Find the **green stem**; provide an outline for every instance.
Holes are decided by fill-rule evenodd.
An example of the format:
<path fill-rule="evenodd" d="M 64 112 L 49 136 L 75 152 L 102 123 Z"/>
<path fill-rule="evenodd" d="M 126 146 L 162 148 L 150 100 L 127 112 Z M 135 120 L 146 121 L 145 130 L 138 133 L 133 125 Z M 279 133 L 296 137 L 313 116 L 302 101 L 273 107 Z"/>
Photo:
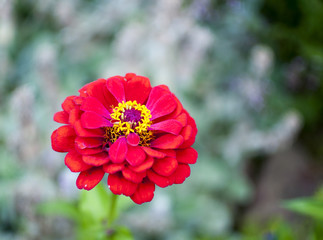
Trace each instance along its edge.
<path fill-rule="evenodd" d="M 115 217 L 116 210 L 116 206 L 117 200 L 118 195 L 112 194 L 110 205 L 109 215 L 108 222 L 108 227 L 112 227 L 111 226 Z"/>

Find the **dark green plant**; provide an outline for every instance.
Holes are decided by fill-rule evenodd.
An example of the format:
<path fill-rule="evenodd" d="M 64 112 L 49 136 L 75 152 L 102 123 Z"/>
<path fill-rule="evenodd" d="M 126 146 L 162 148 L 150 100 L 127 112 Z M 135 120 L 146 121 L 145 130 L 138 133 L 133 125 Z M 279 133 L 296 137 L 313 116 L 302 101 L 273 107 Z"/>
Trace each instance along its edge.
<path fill-rule="evenodd" d="M 269 240 L 302 240 L 306 239 L 311 240 L 318 240 L 323 239 L 323 186 L 313 197 L 299 198 L 294 199 L 286 201 L 283 204 L 284 207 L 289 210 L 299 214 L 301 218 L 297 221 L 292 222 L 282 219 L 276 219 L 271 222 L 267 226 L 263 227 L 255 223 L 252 223 L 245 226 L 243 230 L 243 240 L 256 240 L 260 239 Z"/>
<path fill-rule="evenodd" d="M 317 134 L 321 129 L 323 121 L 323 107 L 322 103 L 323 93 L 323 86 L 322 82 L 323 74 L 323 33 L 321 29 L 323 24 L 323 2 L 320 0 L 287 0 L 283 1 L 277 0 L 264 0 L 260 8 L 260 12 L 264 27 L 263 30 L 257 32 L 259 39 L 273 48 L 277 61 L 274 78 L 277 84 L 277 88 L 288 100 L 288 106 L 298 109 L 304 118 L 304 128 L 301 135 L 301 138 L 307 146 L 318 159 L 323 160 L 323 149 L 315 143 L 322 141 L 322 134 Z"/>

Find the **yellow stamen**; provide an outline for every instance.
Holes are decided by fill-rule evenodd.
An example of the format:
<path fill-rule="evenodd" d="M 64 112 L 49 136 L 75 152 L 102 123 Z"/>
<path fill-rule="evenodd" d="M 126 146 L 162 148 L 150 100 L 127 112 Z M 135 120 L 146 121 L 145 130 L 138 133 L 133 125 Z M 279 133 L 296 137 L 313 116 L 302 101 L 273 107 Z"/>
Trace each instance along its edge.
<path fill-rule="evenodd" d="M 154 137 L 152 132 L 148 130 L 148 129 L 152 123 L 150 120 L 152 116 L 151 115 L 150 110 L 146 108 L 146 106 L 136 102 L 137 101 L 129 101 L 125 102 L 123 101 L 117 105 L 119 106 L 114 107 L 113 111 L 110 116 L 112 117 L 111 121 L 114 125 L 111 127 L 107 127 L 105 137 L 107 142 L 114 142 L 121 136 L 127 136 L 131 133 L 136 133 L 139 135 L 140 139 L 139 145 L 144 146 L 149 146 L 150 142 Z M 140 118 L 142 118 L 138 121 L 130 121 L 128 122 L 124 120 L 128 118 L 127 117 L 125 111 L 128 110 L 132 110 L 132 109 L 136 110 L 140 112 Z"/>

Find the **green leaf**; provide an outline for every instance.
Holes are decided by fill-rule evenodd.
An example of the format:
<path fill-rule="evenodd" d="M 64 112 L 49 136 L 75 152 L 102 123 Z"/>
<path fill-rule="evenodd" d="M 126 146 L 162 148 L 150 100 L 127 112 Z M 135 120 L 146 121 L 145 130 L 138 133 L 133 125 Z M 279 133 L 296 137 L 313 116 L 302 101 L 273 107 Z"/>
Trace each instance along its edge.
<path fill-rule="evenodd" d="M 95 221 L 99 222 L 103 220 L 106 220 L 108 216 L 111 196 L 101 184 L 98 184 L 96 187 L 89 191 L 83 190 L 81 193 L 79 205 L 79 209 L 82 215 L 86 221 L 91 221 L 89 222 Z"/>
<path fill-rule="evenodd" d="M 78 230 L 77 240 L 86 240 L 90 239 L 97 240 L 132 240 L 134 239 L 129 229 L 125 227 L 117 227 L 110 230 L 109 231 L 106 227 L 95 224 L 93 225 L 86 228 L 86 229 L 82 228 Z"/>
<path fill-rule="evenodd" d="M 97 240 L 103 240 L 107 239 L 106 229 L 103 225 L 96 222 L 95 222 L 91 224 L 93 225 L 88 224 L 85 228 L 81 226 L 78 227 L 77 236 L 77 240 L 86 240 L 90 239 Z"/>
<path fill-rule="evenodd" d="M 322 187 L 316 192 L 315 197 L 315 198 L 321 200 L 323 203 L 323 187 Z"/>
<path fill-rule="evenodd" d="M 305 215 L 318 219 L 323 220 L 323 200 L 312 198 L 300 198 L 302 199 L 297 199 L 288 201 L 283 204 L 285 208 L 289 209 L 289 210 L 297 212 L 301 214 Z"/>
<path fill-rule="evenodd" d="M 297 234 L 291 227 L 288 223 L 283 221 L 283 220 L 278 219 L 271 224 L 269 233 L 270 231 L 275 238 L 273 239 L 282 240 L 295 240 L 295 233 L 297 236 Z"/>
<path fill-rule="evenodd" d="M 116 232 L 112 237 L 113 240 L 132 240 L 134 239 L 132 235 L 130 230 L 128 228 L 124 227 L 118 227 L 116 230 Z"/>

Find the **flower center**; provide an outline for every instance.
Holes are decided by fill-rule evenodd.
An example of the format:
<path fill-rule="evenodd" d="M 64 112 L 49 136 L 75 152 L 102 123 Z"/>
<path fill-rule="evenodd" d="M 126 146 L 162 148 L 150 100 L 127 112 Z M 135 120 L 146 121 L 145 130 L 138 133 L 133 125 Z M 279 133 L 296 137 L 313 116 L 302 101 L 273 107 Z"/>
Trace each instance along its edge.
<path fill-rule="evenodd" d="M 120 117 L 124 117 L 123 118 L 122 120 L 126 122 L 132 122 L 136 124 L 137 122 L 138 124 L 141 119 L 141 112 L 139 110 L 133 109 L 127 109 L 123 112 L 125 113 Z"/>
<path fill-rule="evenodd" d="M 146 106 L 136 102 L 137 101 L 129 101 L 125 102 L 123 101 L 117 105 L 113 110 L 111 114 L 111 121 L 114 125 L 111 127 L 107 127 L 105 136 L 107 142 L 114 142 L 121 136 L 127 136 L 131 133 L 136 133 L 139 135 L 140 139 L 139 145 L 144 146 L 149 146 L 150 141 L 153 139 L 153 135 L 151 131 L 148 131 L 148 127 L 150 127 L 151 123 L 150 119 L 152 117 L 149 109 L 146 108 Z"/>

